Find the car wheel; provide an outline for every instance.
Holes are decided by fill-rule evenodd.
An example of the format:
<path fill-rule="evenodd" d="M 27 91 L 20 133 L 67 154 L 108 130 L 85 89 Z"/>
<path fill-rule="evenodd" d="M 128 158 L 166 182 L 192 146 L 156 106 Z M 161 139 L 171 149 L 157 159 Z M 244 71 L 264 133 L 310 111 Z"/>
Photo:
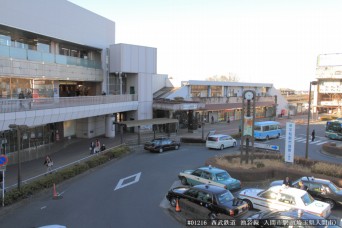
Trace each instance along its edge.
<path fill-rule="evenodd" d="M 246 199 L 243 199 L 243 201 L 247 203 L 249 208 L 249 210 L 253 209 L 253 205 L 251 201 Z"/>
<path fill-rule="evenodd" d="M 220 150 L 223 150 L 224 149 L 224 145 L 221 145 Z"/>
<path fill-rule="evenodd" d="M 213 212 L 212 211 L 209 215 L 209 219 L 212 219 L 213 220 L 217 218 L 217 214 Z"/>
<path fill-rule="evenodd" d="M 236 147 L 236 142 L 234 142 L 233 145 L 233 147 Z"/>
<path fill-rule="evenodd" d="M 175 150 L 178 150 L 179 148 L 179 146 L 177 144 L 175 147 Z"/>
<path fill-rule="evenodd" d="M 170 204 L 172 207 L 176 207 L 177 201 L 177 199 L 175 198 L 171 198 L 170 200 Z"/>
<path fill-rule="evenodd" d="M 163 152 L 163 148 L 160 148 L 159 151 L 159 153 L 162 153 Z"/>
<path fill-rule="evenodd" d="M 188 183 L 185 177 L 182 177 L 181 179 L 181 183 L 184 185 L 188 185 Z"/>
<path fill-rule="evenodd" d="M 330 205 L 331 209 L 334 208 L 335 204 L 335 202 L 333 200 L 329 199 L 325 199 L 324 202 L 328 203 Z"/>

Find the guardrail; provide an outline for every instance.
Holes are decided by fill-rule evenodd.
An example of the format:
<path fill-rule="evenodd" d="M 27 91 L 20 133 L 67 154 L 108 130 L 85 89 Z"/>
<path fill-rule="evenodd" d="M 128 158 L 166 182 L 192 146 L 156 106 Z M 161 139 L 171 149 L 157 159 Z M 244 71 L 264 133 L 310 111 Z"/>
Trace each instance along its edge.
<path fill-rule="evenodd" d="M 137 95 L 133 94 L 127 94 L 123 95 L 117 95 L 95 96 L 88 96 L 66 97 L 40 98 L 18 99 L 0 99 L 0 113 L 6 113 L 26 111 L 39 110 L 49 109 L 70 107 L 81 106 L 104 104 L 117 103 L 124 102 L 137 101 L 138 99 Z"/>

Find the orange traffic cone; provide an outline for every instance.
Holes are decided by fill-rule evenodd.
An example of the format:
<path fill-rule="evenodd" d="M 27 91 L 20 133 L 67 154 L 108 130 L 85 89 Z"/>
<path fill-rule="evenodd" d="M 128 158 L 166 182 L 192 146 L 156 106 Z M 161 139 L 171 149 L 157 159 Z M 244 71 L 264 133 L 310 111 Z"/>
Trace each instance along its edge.
<path fill-rule="evenodd" d="M 53 199 L 57 199 L 58 197 L 56 190 L 56 187 L 54 182 L 53 187 Z"/>
<path fill-rule="evenodd" d="M 181 212 L 181 209 L 179 205 L 179 201 L 180 200 L 176 199 L 176 206 L 175 211 L 177 212 Z"/>

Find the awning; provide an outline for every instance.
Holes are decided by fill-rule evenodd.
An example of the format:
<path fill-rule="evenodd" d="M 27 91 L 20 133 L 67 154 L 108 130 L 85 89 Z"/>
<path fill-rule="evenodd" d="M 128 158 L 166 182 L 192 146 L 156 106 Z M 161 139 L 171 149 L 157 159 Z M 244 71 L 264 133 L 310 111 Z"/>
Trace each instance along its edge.
<path fill-rule="evenodd" d="M 122 125 L 126 125 L 126 127 L 134 127 L 147 125 L 158 124 L 179 123 L 178 119 L 159 118 L 156 118 L 154 119 L 136 120 L 127 121 L 117 122 L 117 123 Z"/>

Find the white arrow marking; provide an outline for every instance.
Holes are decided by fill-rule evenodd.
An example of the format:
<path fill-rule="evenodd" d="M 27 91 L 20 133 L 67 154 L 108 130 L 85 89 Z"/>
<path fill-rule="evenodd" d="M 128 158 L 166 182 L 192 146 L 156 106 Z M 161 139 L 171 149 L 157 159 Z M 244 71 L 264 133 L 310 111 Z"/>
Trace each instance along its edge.
<path fill-rule="evenodd" d="M 140 178 L 141 174 L 141 172 L 136 174 L 135 174 L 125 178 L 121 179 L 120 180 L 116 186 L 114 190 L 114 191 L 121 188 L 126 187 L 130 185 L 138 182 Z M 128 179 L 132 178 L 135 177 L 134 180 L 133 180 L 130 182 L 123 184 L 124 181 Z"/>

